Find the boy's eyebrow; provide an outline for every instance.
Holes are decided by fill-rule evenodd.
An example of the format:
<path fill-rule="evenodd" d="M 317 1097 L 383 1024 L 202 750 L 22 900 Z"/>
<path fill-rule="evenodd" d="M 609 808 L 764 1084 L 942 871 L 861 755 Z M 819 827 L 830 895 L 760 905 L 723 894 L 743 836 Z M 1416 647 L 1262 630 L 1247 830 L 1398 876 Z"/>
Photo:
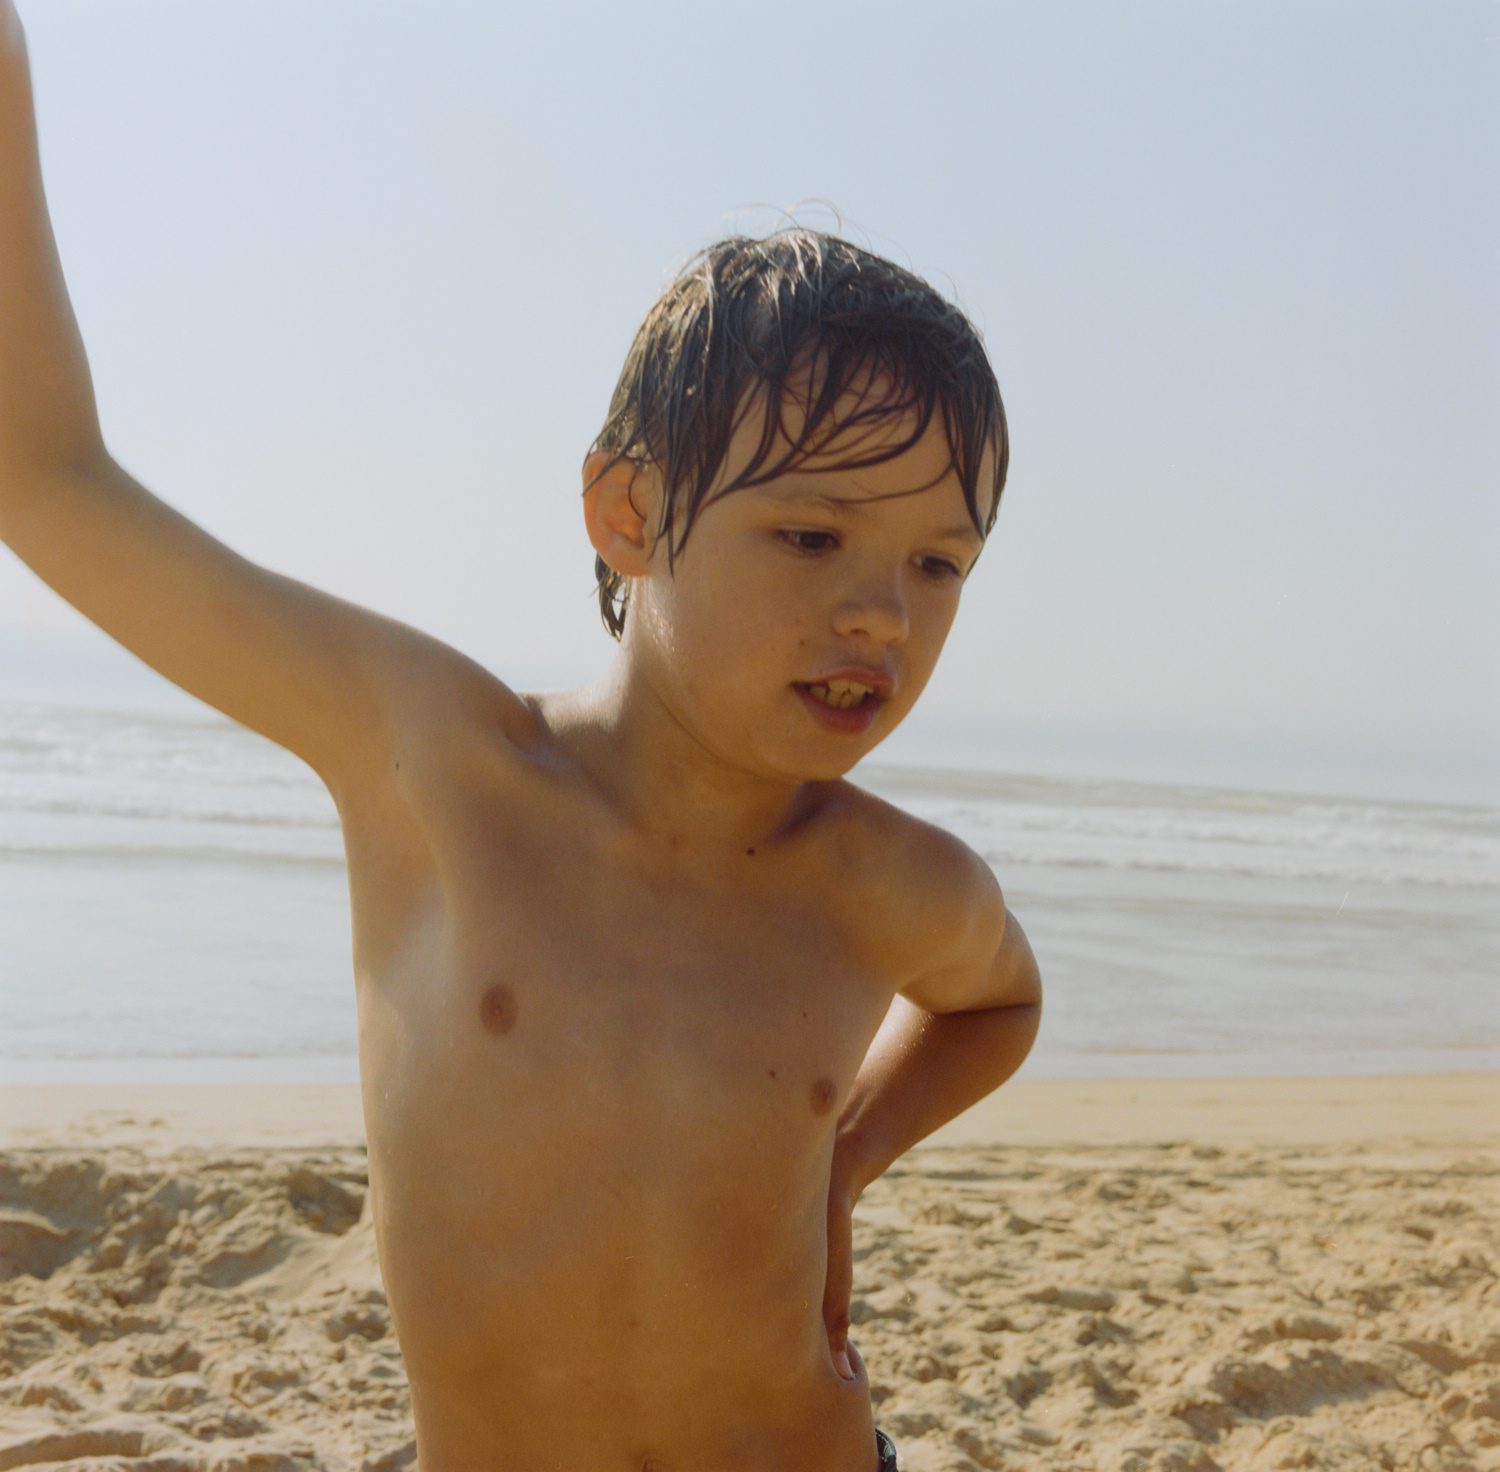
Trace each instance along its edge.
<path fill-rule="evenodd" d="M 918 492 L 904 492 L 875 497 L 842 497 L 819 491 L 797 487 L 779 487 L 769 493 L 772 498 L 779 501 L 818 505 L 837 515 L 857 516 L 869 503 L 893 499 L 897 496 Z M 984 540 L 972 523 L 966 521 L 931 533 L 938 539 L 962 541 L 980 545 Z"/>

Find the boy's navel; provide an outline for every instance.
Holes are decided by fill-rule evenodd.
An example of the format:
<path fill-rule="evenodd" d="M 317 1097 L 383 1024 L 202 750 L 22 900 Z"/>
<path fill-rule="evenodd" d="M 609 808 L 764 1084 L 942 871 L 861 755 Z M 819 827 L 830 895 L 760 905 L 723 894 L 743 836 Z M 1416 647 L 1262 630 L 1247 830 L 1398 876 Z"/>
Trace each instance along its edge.
<path fill-rule="evenodd" d="M 814 1114 L 825 1115 L 831 1111 L 836 1101 L 837 1095 L 836 1085 L 831 1078 L 824 1076 L 817 1079 L 810 1088 L 810 1103 Z"/>
<path fill-rule="evenodd" d="M 517 1019 L 517 1004 L 513 993 L 505 986 L 497 984 L 488 988 L 481 998 L 479 1010 L 481 1022 L 487 1032 L 495 1036 L 502 1036 L 512 1031 Z"/>

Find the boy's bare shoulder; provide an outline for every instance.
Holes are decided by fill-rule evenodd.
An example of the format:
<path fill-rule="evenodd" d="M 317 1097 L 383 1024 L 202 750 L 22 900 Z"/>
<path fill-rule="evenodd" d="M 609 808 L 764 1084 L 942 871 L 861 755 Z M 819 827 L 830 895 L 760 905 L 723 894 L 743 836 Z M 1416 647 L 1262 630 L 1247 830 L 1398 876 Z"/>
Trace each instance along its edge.
<path fill-rule="evenodd" d="M 1006 908 L 1001 888 L 987 861 L 954 835 L 849 782 L 841 783 L 832 826 L 840 872 L 847 880 L 851 898 L 870 917 L 888 956 L 914 980 L 948 968 L 982 963 L 998 951 L 1006 924 Z"/>

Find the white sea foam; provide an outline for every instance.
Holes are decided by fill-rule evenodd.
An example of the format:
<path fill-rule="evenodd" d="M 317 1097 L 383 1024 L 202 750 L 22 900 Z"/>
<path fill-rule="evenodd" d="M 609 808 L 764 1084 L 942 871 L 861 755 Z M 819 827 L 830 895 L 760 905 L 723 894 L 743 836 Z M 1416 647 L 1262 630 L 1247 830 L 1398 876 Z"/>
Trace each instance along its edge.
<path fill-rule="evenodd" d="M 1500 811 L 1430 804 L 1357 802 L 1140 784 L 1069 782 L 882 768 L 867 769 L 869 784 L 912 810 L 961 835 L 998 868 L 1022 865 L 1062 865 L 1365 883 L 1500 886 Z"/>

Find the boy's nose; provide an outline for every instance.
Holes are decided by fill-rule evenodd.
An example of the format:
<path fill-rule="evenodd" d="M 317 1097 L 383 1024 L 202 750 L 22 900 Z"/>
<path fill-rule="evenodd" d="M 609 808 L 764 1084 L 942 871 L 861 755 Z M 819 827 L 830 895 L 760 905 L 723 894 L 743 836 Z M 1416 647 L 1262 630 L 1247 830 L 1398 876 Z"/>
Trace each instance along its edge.
<path fill-rule="evenodd" d="M 835 633 L 842 637 L 864 636 L 881 643 L 895 643 L 905 639 L 909 631 L 909 622 L 905 602 L 898 579 L 890 577 L 871 577 L 856 587 L 849 588 L 835 610 L 833 620 Z"/>

